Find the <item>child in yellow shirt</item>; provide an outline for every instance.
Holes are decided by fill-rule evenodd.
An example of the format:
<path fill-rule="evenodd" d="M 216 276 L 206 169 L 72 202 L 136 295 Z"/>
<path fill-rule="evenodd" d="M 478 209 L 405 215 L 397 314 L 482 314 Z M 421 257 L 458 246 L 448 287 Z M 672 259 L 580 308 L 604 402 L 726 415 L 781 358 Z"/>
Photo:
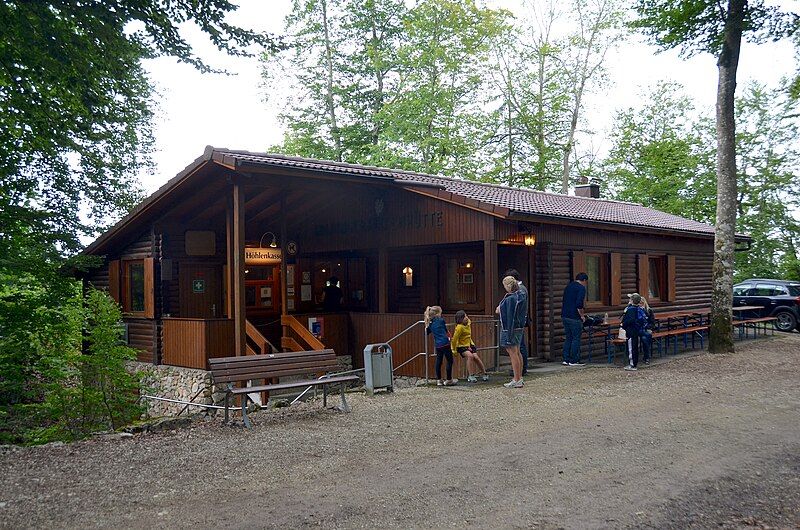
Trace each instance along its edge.
<path fill-rule="evenodd" d="M 480 357 L 477 353 L 477 349 L 471 338 L 471 323 L 464 310 L 461 310 L 456 313 L 455 318 L 456 327 L 452 336 L 451 343 L 452 354 L 460 354 L 462 358 L 466 360 L 469 375 L 467 381 L 470 382 L 478 382 L 477 375 L 482 374 L 482 381 L 488 381 L 489 377 L 486 372 L 484 364 Z"/>

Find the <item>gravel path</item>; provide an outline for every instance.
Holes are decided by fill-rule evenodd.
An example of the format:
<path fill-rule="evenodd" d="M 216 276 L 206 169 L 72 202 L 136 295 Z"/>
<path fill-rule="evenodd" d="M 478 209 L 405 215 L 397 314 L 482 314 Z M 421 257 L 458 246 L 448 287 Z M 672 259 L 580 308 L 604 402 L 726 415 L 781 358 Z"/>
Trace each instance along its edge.
<path fill-rule="evenodd" d="M 738 344 L 738 354 L 685 356 L 632 373 L 609 367 L 589 367 L 527 380 L 525 389 L 508 391 L 495 382 L 470 386 L 410 389 L 370 399 L 353 394 L 351 415 L 321 409 L 312 404 L 256 414 L 252 431 L 221 426 L 218 421 L 197 421 L 188 429 L 117 440 L 92 440 L 64 446 L 3 450 L 0 456 L 0 527 L 65 527 L 175 528 L 182 527 L 284 528 L 309 526 L 421 528 L 455 526 L 522 528 L 583 528 L 600 527 L 705 528 L 800 527 L 800 333 Z"/>

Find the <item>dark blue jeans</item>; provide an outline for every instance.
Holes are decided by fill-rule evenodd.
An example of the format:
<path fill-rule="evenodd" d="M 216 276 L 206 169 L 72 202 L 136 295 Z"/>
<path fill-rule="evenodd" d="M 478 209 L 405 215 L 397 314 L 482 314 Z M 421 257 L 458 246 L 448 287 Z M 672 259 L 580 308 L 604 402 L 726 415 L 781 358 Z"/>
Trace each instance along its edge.
<path fill-rule="evenodd" d="M 643 333 L 640 337 L 641 352 L 643 355 L 645 363 L 651 359 L 653 338 L 651 333 Z"/>
<path fill-rule="evenodd" d="M 583 329 L 583 322 L 578 319 L 562 318 L 565 332 L 565 340 L 563 350 L 563 361 L 570 363 L 577 363 L 580 359 L 580 348 L 581 336 Z"/>
<path fill-rule="evenodd" d="M 522 340 L 520 346 L 520 350 L 523 362 L 522 367 L 523 371 L 527 371 L 528 367 L 528 361 L 529 353 L 528 348 L 526 343 L 526 339 L 525 335 L 527 331 L 527 327 L 523 333 Z"/>

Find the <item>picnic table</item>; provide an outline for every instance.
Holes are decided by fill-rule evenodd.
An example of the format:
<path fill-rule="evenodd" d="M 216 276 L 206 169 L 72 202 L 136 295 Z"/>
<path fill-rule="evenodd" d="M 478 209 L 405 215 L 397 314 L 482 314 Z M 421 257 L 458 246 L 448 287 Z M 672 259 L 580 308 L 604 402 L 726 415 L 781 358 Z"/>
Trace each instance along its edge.
<path fill-rule="evenodd" d="M 767 324 L 772 323 L 777 319 L 774 316 L 760 317 L 760 315 L 764 309 L 764 306 L 747 305 L 733 306 L 734 318 L 734 327 L 739 328 L 739 339 L 747 338 L 747 329 L 753 327 L 753 335 L 756 339 L 759 329 L 759 324 L 763 324 L 763 331 L 766 336 Z M 749 317 L 747 314 L 748 312 L 752 314 Z"/>
<path fill-rule="evenodd" d="M 654 312 L 654 317 L 656 321 L 656 327 L 652 338 L 657 339 L 657 347 L 661 352 L 661 343 L 659 339 L 669 340 L 671 338 L 675 338 L 675 349 L 677 353 L 678 337 L 683 336 L 684 348 L 688 348 L 688 340 L 690 336 L 694 347 L 695 336 L 699 336 L 702 348 L 703 340 L 703 333 L 708 327 L 708 316 L 712 312 L 710 307 L 684 309 L 659 312 Z M 605 349 L 609 363 L 613 363 L 614 346 L 625 342 L 617 337 L 619 324 L 606 323 L 600 326 L 596 326 L 588 329 L 589 343 L 588 361 L 591 362 L 593 338 L 601 338 L 604 342 Z"/>

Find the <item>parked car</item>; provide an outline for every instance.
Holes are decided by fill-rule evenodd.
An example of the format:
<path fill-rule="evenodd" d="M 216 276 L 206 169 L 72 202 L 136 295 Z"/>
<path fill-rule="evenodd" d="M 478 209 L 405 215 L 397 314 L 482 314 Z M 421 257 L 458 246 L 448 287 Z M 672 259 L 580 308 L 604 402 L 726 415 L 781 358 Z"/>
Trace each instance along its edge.
<path fill-rule="evenodd" d="M 757 312 L 763 317 L 772 316 L 776 317 L 775 328 L 780 331 L 789 332 L 795 329 L 800 330 L 800 282 L 770 279 L 754 278 L 735 285 L 733 291 L 733 306 L 759 306 L 764 308 Z"/>

